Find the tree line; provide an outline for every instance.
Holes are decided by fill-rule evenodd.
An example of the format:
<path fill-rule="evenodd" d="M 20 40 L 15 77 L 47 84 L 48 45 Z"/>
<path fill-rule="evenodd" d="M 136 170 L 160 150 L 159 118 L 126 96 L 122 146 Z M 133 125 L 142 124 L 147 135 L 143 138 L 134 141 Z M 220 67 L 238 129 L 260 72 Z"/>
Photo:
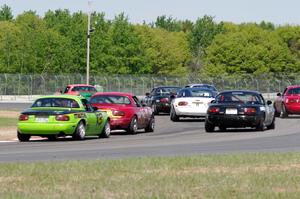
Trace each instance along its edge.
<path fill-rule="evenodd" d="M 236 24 L 228 22 L 216 22 L 212 16 L 199 17 L 195 22 L 188 20 L 179 20 L 166 16 L 159 16 L 153 23 L 132 24 L 124 13 L 119 14 L 113 19 L 106 19 L 104 13 L 93 12 L 91 17 L 92 21 L 91 26 L 90 71 L 94 74 L 147 74 L 167 76 L 216 76 L 228 74 L 295 73 L 300 72 L 300 25 L 285 25 L 277 26 L 269 22 Z M 68 10 L 48 10 L 42 18 L 33 11 L 27 11 L 13 17 L 11 8 L 4 4 L 0 9 L 0 73 L 44 74 L 75 73 L 86 73 L 86 65 L 87 15 L 81 11 L 72 13 Z"/>

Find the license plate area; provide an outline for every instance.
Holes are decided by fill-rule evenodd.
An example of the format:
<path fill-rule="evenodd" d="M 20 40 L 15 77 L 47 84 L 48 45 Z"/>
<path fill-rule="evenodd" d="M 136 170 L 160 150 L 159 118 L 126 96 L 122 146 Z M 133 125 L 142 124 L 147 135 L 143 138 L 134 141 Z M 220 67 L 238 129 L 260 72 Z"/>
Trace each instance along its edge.
<path fill-rule="evenodd" d="M 225 114 L 236 115 L 237 113 L 237 109 L 235 108 L 226 108 Z"/>
<path fill-rule="evenodd" d="M 48 122 L 49 120 L 48 116 L 36 116 L 35 121 L 38 122 Z"/>
<path fill-rule="evenodd" d="M 193 105 L 197 107 L 202 106 L 205 104 L 202 102 L 192 102 Z"/>

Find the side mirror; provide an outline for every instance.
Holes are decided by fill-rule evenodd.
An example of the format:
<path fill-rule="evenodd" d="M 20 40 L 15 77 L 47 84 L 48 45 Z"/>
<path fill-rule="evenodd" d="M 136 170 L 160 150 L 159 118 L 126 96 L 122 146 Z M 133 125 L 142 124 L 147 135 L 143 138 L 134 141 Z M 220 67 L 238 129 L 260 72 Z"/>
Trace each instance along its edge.
<path fill-rule="evenodd" d="M 149 95 L 150 97 L 150 93 L 148 91 L 145 95 L 148 97 Z"/>
<path fill-rule="evenodd" d="M 212 104 L 216 102 L 217 101 L 213 100 L 211 102 Z"/>
<path fill-rule="evenodd" d="M 277 96 L 281 96 L 281 93 L 277 93 Z"/>
<path fill-rule="evenodd" d="M 271 105 L 272 103 L 272 101 L 268 100 L 267 101 L 267 105 Z"/>
<path fill-rule="evenodd" d="M 97 111 L 99 109 L 96 107 L 92 107 L 93 109 L 93 111 Z"/>

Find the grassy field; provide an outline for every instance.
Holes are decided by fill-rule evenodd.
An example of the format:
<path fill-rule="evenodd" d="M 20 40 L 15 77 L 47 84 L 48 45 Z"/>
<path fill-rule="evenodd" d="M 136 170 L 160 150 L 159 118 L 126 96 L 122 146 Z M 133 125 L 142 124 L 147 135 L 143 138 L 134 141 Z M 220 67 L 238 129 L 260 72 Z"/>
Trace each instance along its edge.
<path fill-rule="evenodd" d="M 17 126 L 17 118 L 12 118 L 0 117 L 0 128 L 2 127 L 6 127 Z"/>
<path fill-rule="evenodd" d="M 213 155 L 207 156 L 156 158 L 140 158 L 120 160 L 86 161 L 49 162 L 39 163 L 26 163 L 0 164 L 0 198 L 115 198 L 229 198 L 300 198 L 300 153 L 289 153 L 281 154 L 270 153 L 266 154 Z"/>

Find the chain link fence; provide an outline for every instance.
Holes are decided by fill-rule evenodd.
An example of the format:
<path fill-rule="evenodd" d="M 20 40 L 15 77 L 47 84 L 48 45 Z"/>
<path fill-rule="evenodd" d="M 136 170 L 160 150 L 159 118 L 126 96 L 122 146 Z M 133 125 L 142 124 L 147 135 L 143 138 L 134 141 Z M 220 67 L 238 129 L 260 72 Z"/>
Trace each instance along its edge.
<path fill-rule="evenodd" d="M 143 95 L 147 92 L 151 91 L 152 88 L 156 86 L 184 86 L 191 83 L 205 83 L 214 84 L 219 91 L 233 89 L 242 89 L 257 90 L 263 93 L 272 93 L 281 92 L 287 85 L 299 84 L 300 80 L 300 74 L 266 74 L 258 76 L 246 74 L 248 75 L 238 75 L 232 76 L 226 75 L 219 77 L 166 77 L 146 75 L 95 75 L 90 77 L 90 85 L 98 85 L 99 91 L 114 91 L 129 92 L 138 95 Z M 35 95 L 41 95 L 52 94 L 58 90 L 62 90 L 69 84 L 74 84 L 85 83 L 86 79 L 85 75 L 77 74 L 45 75 L 4 74 L 0 74 L 0 96 L 11 95 L 26 95 L 30 96 Z"/>

